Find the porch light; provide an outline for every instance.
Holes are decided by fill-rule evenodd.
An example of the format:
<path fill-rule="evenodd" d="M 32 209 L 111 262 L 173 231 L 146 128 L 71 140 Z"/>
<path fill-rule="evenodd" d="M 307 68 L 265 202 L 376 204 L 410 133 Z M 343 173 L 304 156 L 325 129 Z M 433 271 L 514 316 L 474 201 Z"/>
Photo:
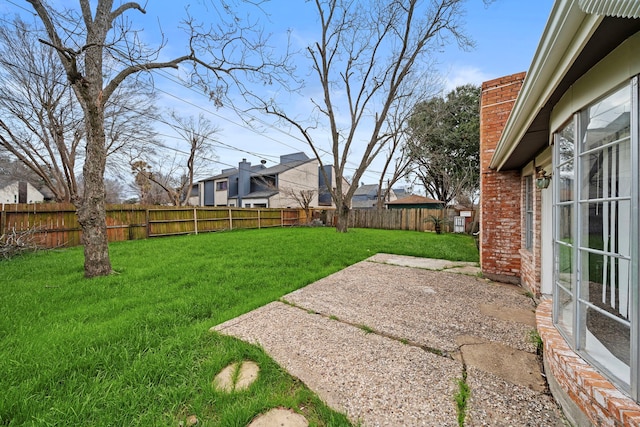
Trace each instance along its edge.
<path fill-rule="evenodd" d="M 548 188 L 549 185 L 551 180 L 551 176 L 547 175 L 546 171 L 542 168 L 538 168 L 537 171 L 536 183 L 536 187 L 539 189 L 544 189 Z"/>

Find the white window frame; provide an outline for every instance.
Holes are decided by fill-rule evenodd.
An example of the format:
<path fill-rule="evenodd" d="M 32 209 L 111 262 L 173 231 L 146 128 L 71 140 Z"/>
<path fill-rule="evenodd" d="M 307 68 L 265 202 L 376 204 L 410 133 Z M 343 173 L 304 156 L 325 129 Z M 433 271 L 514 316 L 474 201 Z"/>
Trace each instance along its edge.
<path fill-rule="evenodd" d="M 525 248 L 529 251 L 533 251 L 534 229 L 534 184 L 533 175 L 527 175 L 525 178 L 524 205 L 525 217 Z"/>
<path fill-rule="evenodd" d="M 570 122 L 574 127 L 574 149 L 573 158 L 574 172 L 572 201 L 560 202 L 560 183 L 559 144 L 555 143 L 553 160 L 554 168 L 553 204 L 554 226 L 554 284 L 553 288 L 554 304 L 554 322 L 571 347 L 578 353 L 596 367 L 618 387 L 630 394 L 636 401 L 640 400 L 639 390 L 640 386 L 639 346 L 640 320 L 639 260 L 640 246 L 639 226 L 640 222 L 640 172 L 640 139 L 639 122 L 640 112 L 638 75 L 593 101 L 571 116 Z M 583 264 L 583 254 L 600 252 L 584 246 L 582 240 L 582 206 L 592 201 L 581 194 L 581 183 L 584 178 L 582 167 L 582 158 L 580 138 L 581 133 L 580 112 L 624 86 L 629 86 L 631 103 L 630 144 L 631 149 L 630 218 L 629 231 L 630 237 L 630 256 L 624 257 L 630 262 L 629 275 L 630 296 L 629 309 L 630 347 L 629 378 L 619 379 L 610 369 L 612 365 L 607 366 L 594 358 L 584 351 L 585 345 L 584 338 L 586 327 L 585 307 L 590 303 L 581 298 L 582 272 L 590 267 Z M 561 284 L 559 268 L 560 260 L 557 250 L 562 247 L 568 247 L 572 252 L 572 278 L 569 290 Z M 573 318 L 570 331 L 558 324 L 560 307 L 559 297 L 561 290 L 569 293 L 572 297 Z M 572 242 L 568 243 L 560 240 L 559 211 L 568 206 L 573 210 L 571 229 Z M 566 123 L 555 130 L 556 133 L 567 127 Z M 602 250 L 603 256 L 612 254 Z"/>

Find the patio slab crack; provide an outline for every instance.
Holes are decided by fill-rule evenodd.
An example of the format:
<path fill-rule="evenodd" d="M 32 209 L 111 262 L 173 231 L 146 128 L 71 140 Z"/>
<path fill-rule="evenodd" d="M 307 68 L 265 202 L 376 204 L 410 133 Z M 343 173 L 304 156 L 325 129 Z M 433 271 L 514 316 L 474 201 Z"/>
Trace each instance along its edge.
<path fill-rule="evenodd" d="M 318 315 L 331 320 L 337 321 L 343 324 L 361 329 L 366 333 L 370 333 L 410 346 L 418 348 L 426 352 L 445 358 L 452 360 L 456 360 L 456 358 L 448 351 L 418 343 L 408 339 L 395 336 L 391 334 L 380 331 L 363 324 L 349 321 L 337 317 L 337 316 L 324 313 L 309 309 L 281 298 L 279 301 L 290 306 L 306 312 L 310 314 Z"/>

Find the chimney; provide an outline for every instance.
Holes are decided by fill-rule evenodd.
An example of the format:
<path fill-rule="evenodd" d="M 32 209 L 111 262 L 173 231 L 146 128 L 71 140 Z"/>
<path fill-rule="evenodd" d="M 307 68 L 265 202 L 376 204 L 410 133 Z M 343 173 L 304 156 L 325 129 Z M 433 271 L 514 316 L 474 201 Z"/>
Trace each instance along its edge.
<path fill-rule="evenodd" d="M 238 172 L 238 207 L 243 207 L 243 202 L 242 198 L 250 193 L 250 185 L 251 167 L 251 163 L 247 162 L 245 158 L 239 163 Z"/>

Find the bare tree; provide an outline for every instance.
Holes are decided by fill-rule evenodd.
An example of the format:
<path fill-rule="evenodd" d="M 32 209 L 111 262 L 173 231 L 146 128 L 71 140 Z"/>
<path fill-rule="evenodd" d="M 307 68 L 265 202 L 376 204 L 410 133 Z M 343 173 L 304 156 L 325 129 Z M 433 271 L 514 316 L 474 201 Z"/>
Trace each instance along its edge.
<path fill-rule="evenodd" d="M 43 185 L 42 181 L 39 176 L 21 162 L 17 160 L 8 154 L 0 154 L 0 185 L 6 184 L 11 182 L 20 181 L 26 181 L 40 189 Z"/>
<path fill-rule="evenodd" d="M 0 89 L 0 146 L 34 172 L 52 192 L 56 200 L 62 202 L 70 202 L 78 189 L 76 162 L 79 156 L 78 151 L 84 136 L 81 124 L 81 114 L 74 104 L 70 88 L 64 84 L 66 79 L 64 69 L 58 62 L 54 51 L 36 41 L 33 28 L 17 18 L 10 26 L 0 27 L 0 69 L 4 83 Z"/>
<path fill-rule="evenodd" d="M 320 26 L 320 34 L 317 41 L 309 46 L 307 50 L 313 72 L 322 90 L 322 100 L 310 100 L 316 111 L 316 122 L 311 124 L 273 103 L 264 103 L 263 108 L 288 123 L 299 131 L 323 167 L 323 155 L 320 137 L 314 137 L 314 131 L 320 123 L 329 129 L 331 159 L 336 175 L 336 187 L 329 189 L 338 212 L 337 231 L 346 233 L 351 199 L 358 185 L 343 188 L 343 180 L 350 154 L 357 148 L 362 151 L 352 178 L 354 182 L 359 182 L 367 169 L 390 140 L 384 133 L 387 117 L 403 98 L 412 96 L 412 86 L 404 83 L 411 79 L 418 81 L 420 69 L 448 38 L 452 38 L 461 46 L 470 46 L 470 42 L 459 30 L 463 0 L 365 0 L 314 0 Z"/>
<path fill-rule="evenodd" d="M 145 13 L 145 9 L 137 2 L 125 2 L 115 6 L 113 0 L 79 0 L 79 10 L 57 10 L 43 0 L 27 0 L 33 7 L 47 34 L 41 41 L 55 50 L 59 62 L 63 65 L 67 78 L 82 109 L 86 147 L 83 167 L 84 189 L 82 196 L 75 199 L 84 247 L 86 277 L 106 275 L 112 272 L 109 256 L 106 225 L 104 175 L 108 150 L 105 135 L 105 106 L 125 80 L 155 69 L 177 68 L 179 64 L 187 62 L 197 67 L 191 79 L 206 87 L 211 97 L 221 105 L 230 84 L 243 84 L 235 75 L 254 76 L 265 81 L 273 81 L 275 68 L 279 65 L 261 56 L 265 46 L 264 40 L 259 37 L 253 43 L 249 38 L 257 29 L 251 24 L 232 17 L 229 25 L 218 25 L 205 31 L 190 17 L 185 24 L 190 31 L 189 50 L 185 55 L 166 61 L 157 61 L 162 45 L 153 49 L 143 44 L 127 19 L 127 13 L 133 11 Z M 198 56 L 195 52 L 206 52 L 206 57 Z M 231 11 L 225 2 L 224 11 Z M 105 63 L 106 55 L 113 60 Z"/>
<path fill-rule="evenodd" d="M 38 41 L 38 29 L 18 19 L 0 28 L 0 73 L 4 79 L 4 85 L 0 89 L 0 146 L 32 171 L 44 185 L 50 189 L 58 202 L 69 202 L 78 198 L 81 193 L 79 183 L 85 138 L 82 110 L 66 80 L 65 71 L 54 50 Z M 121 166 L 127 164 L 131 152 L 150 152 L 149 145 L 156 136 L 150 125 L 155 117 L 152 94 L 143 92 L 144 85 L 135 85 L 132 80 L 120 86 L 105 107 L 105 127 L 107 151 L 107 166 L 115 177 L 122 172 Z"/>
<path fill-rule="evenodd" d="M 152 167 L 146 162 L 142 160 L 138 160 L 131 163 L 131 172 L 134 176 L 134 188 L 138 194 L 138 199 L 139 203 L 147 205 L 165 205 L 171 203 L 170 191 L 166 191 L 165 187 L 172 187 L 166 181 L 164 177 L 160 176 L 156 177 L 156 173 L 152 172 Z M 158 181 L 163 184 L 158 184 Z"/>
<path fill-rule="evenodd" d="M 300 189 L 284 188 L 283 190 L 286 196 L 291 198 L 296 201 L 301 208 L 305 211 L 306 221 L 309 222 L 311 221 L 311 204 L 316 196 L 317 192 L 316 190 L 306 190 Z"/>
<path fill-rule="evenodd" d="M 134 159 L 131 163 L 131 171 L 134 175 L 136 186 L 142 202 L 148 204 L 164 204 L 168 203 L 177 206 L 188 205 L 195 178 L 199 171 L 211 168 L 211 163 L 216 157 L 213 147 L 213 136 L 220 130 L 201 113 L 196 120 L 193 116 L 182 116 L 172 110 L 169 115 L 171 119 L 167 122 L 188 145 L 188 150 L 183 150 L 176 148 L 171 149 L 172 154 L 168 156 L 144 156 L 148 161 L 141 158 Z"/>
<path fill-rule="evenodd" d="M 179 189 L 180 194 L 184 195 L 180 202 L 182 204 L 188 204 L 190 195 L 194 184 L 194 178 L 198 171 L 204 167 L 208 166 L 215 156 L 213 145 L 213 136 L 220 131 L 217 127 L 201 113 L 196 120 L 193 116 L 186 117 L 180 116 L 177 112 L 173 111 L 171 115 L 173 129 L 179 134 L 188 145 L 189 149 L 185 161 L 185 166 L 182 170 L 181 177 L 181 185 Z"/>

